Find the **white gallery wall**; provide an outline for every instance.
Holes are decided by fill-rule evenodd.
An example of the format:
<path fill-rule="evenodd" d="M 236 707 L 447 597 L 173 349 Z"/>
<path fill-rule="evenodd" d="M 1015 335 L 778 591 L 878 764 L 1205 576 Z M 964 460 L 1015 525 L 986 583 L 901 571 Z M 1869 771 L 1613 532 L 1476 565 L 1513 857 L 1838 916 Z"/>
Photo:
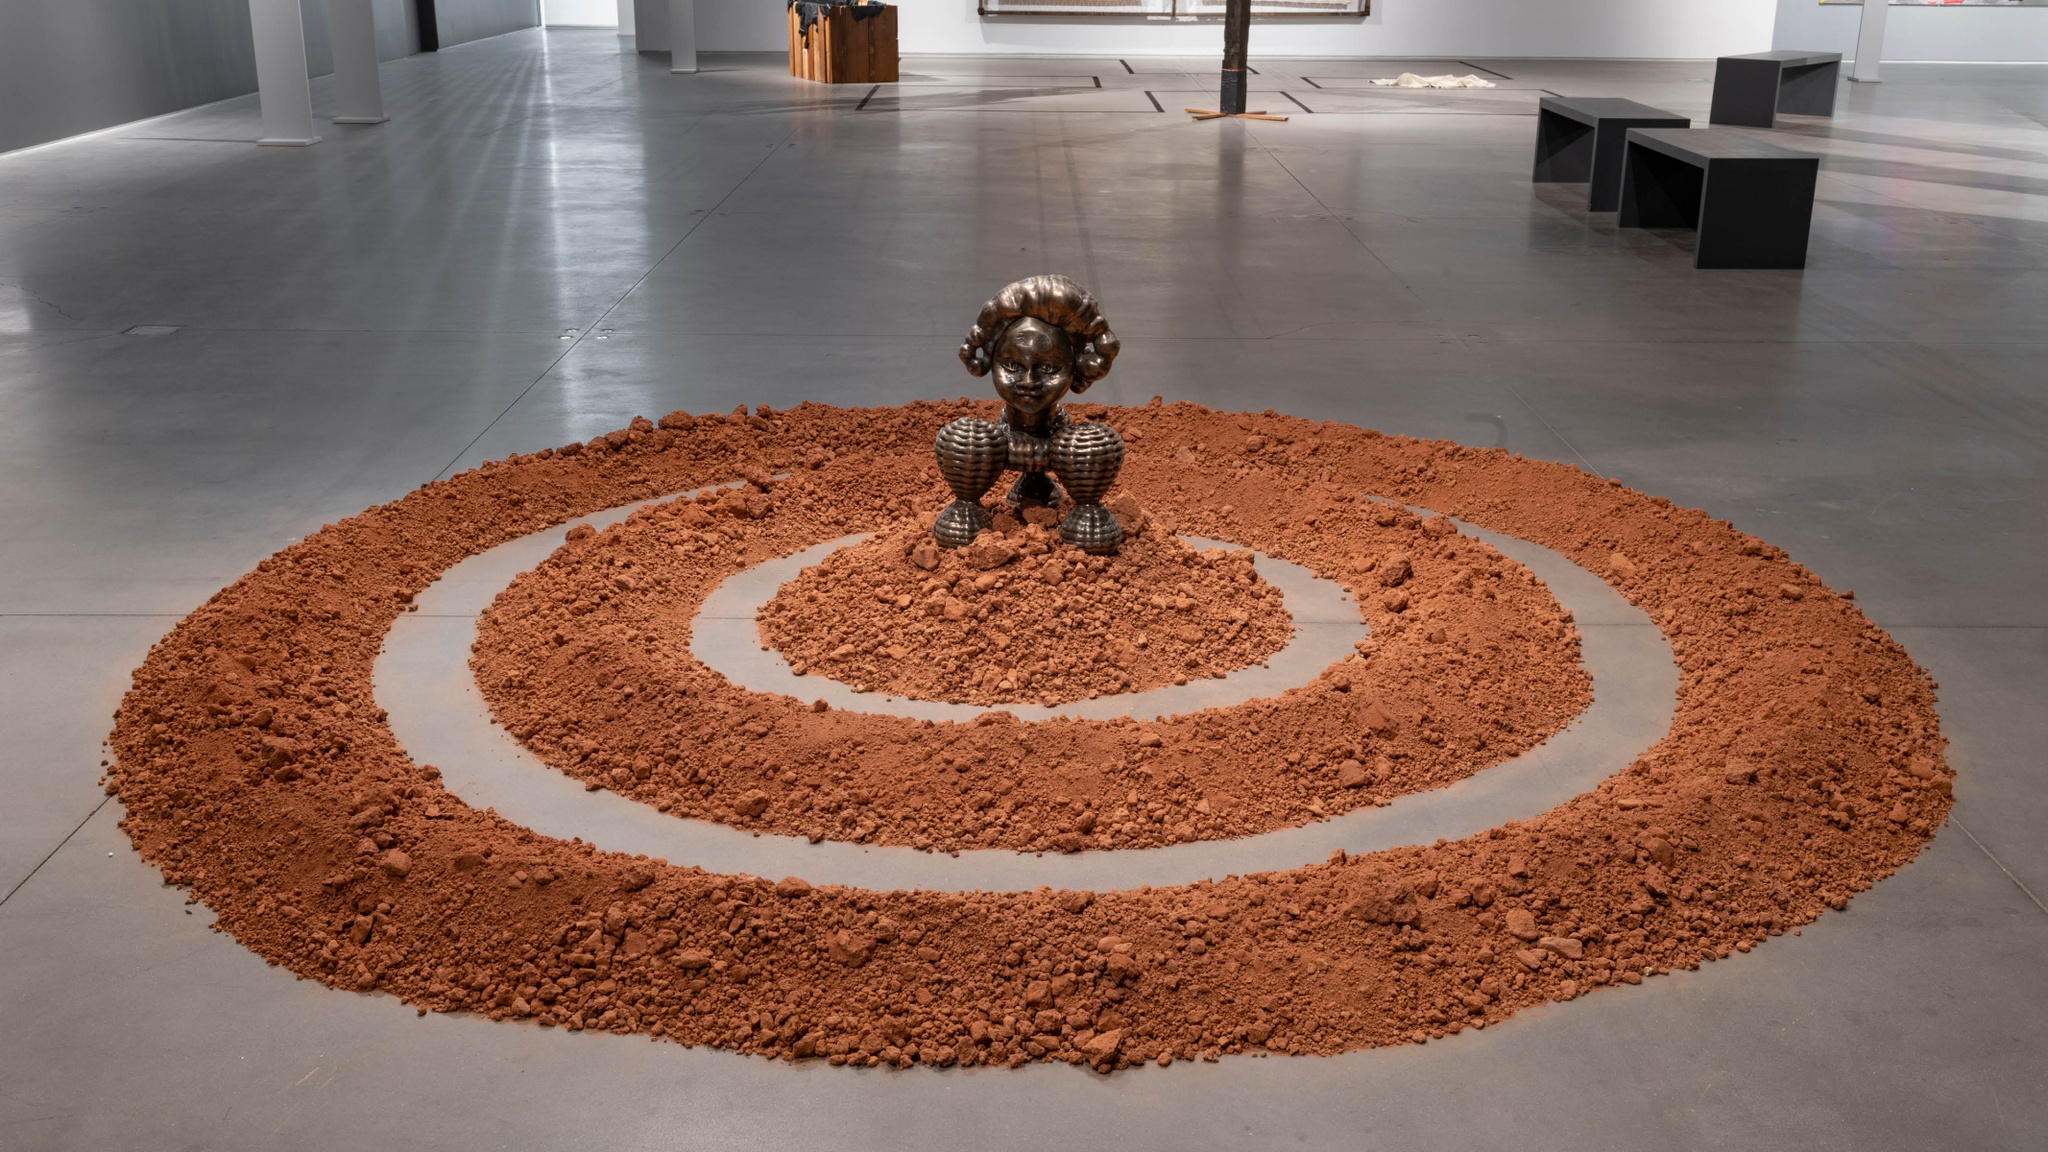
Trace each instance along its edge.
<path fill-rule="evenodd" d="M 254 91 L 255 73 L 247 0 L 0 0 L 0 153 Z M 394 60 L 419 50 L 414 0 L 373 0 L 379 59 Z M 332 70 L 326 0 L 300 0 L 309 74 L 322 75 Z"/>
<path fill-rule="evenodd" d="M 542 0 L 542 21 L 548 27 L 616 27 L 619 17 L 617 0 Z"/>
<path fill-rule="evenodd" d="M 1376 0 L 1365 20 L 1280 20 L 1255 24 L 1252 51 L 1260 56 L 1664 58 L 1694 59 L 1780 47 L 1852 52 L 1861 9 L 1806 0 Z M 254 85 L 246 0 L 0 0 L 0 152 L 250 91 Z M 1120 19 L 980 18 L 974 0 L 895 0 L 901 4 L 901 48 L 908 53 L 956 54 L 1213 55 L 1221 48 L 1218 23 L 1158 23 Z M 1901 6 L 1889 12 L 1886 60 L 2048 61 L 2048 7 Z M 699 46 L 706 51 L 782 52 L 785 48 L 784 0 L 696 0 Z M 540 16 L 535 0 L 436 0 L 443 46 L 532 24 Z M 419 48 L 412 15 L 417 0 L 375 0 L 380 58 L 392 59 Z M 545 0 L 549 25 L 615 26 L 625 36 L 620 0 Z M 328 70 L 325 0 L 302 0 L 311 72 Z"/>
<path fill-rule="evenodd" d="M 1884 61 L 2048 62 L 2048 8 L 1998 8 L 1958 5 L 1943 6 L 1901 5 L 1890 8 L 1886 20 Z M 1781 0 L 1772 45 L 1777 48 L 1836 51 L 1853 58 L 1861 7 L 1850 4 L 1821 4 L 1816 0 Z"/>
<path fill-rule="evenodd" d="M 1373 0 L 1374 14 L 1363 20 L 1273 20 L 1254 23 L 1251 48 L 1255 56 L 1530 56 L 1642 58 L 1697 58 L 1769 48 L 1779 0 Z M 1213 21 L 1174 23 L 1108 18 L 981 18 L 974 0 L 895 0 L 901 5 L 899 43 L 904 53 L 979 54 L 1200 55 L 1220 51 L 1220 25 Z M 786 48 L 784 7 L 778 0 L 696 0 L 701 51 L 777 51 Z"/>
<path fill-rule="evenodd" d="M 1700 59 L 1777 47 L 1853 52 L 1859 8 L 1807 0 L 1373 0 L 1374 14 L 1362 21 L 1262 21 L 1253 26 L 1254 55 Z M 980 18 L 974 0 L 894 0 L 901 5 L 900 47 L 906 53 L 1152 55 L 1204 54 L 1218 50 L 1220 32 L 1215 22 L 1161 23 L 1104 18 Z M 1929 7 L 1900 5 L 1888 14 L 1887 60 L 2048 61 L 2048 8 Z M 777 0 L 696 0 L 700 47 L 707 51 L 780 51 L 786 42 L 783 5 Z"/>

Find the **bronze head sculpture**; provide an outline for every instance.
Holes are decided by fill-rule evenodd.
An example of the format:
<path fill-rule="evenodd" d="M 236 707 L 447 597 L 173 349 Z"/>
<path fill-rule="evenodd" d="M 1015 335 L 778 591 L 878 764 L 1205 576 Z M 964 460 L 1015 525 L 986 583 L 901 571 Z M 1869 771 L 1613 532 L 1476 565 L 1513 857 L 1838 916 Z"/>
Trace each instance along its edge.
<path fill-rule="evenodd" d="M 1101 503 L 1120 469 L 1124 451 L 1121 438 L 1107 424 L 1070 421 L 1058 402 L 1070 391 L 1079 393 L 1107 374 L 1120 348 L 1092 296 L 1067 276 L 1039 275 L 1012 283 L 983 305 L 958 354 L 973 376 L 991 375 L 1004 408 L 997 424 L 973 417 L 961 417 L 942 428 L 934 442 L 940 470 L 955 497 L 934 524 L 934 538 L 944 547 L 967 546 L 991 521 L 980 500 L 1006 469 L 1021 473 L 1005 498 L 1010 505 L 1057 507 L 1066 495 L 1075 502 L 1060 525 L 1062 539 L 1092 554 L 1114 553 L 1122 539 L 1122 527 Z"/>

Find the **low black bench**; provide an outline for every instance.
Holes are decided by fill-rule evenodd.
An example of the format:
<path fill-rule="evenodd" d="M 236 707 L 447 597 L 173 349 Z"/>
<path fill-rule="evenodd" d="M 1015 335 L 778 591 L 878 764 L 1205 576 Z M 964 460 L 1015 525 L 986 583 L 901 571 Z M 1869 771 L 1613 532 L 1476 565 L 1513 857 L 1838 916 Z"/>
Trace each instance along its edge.
<path fill-rule="evenodd" d="M 1820 156 L 1781 148 L 1736 131 L 1709 128 L 1695 130 L 1631 129 L 1626 134 L 1618 225 L 1625 227 L 1688 227 L 1698 231 L 1694 264 L 1696 268 L 1804 268 Z"/>
<path fill-rule="evenodd" d="M 1619 205 L 1624 135 L 1630 127 L 1688 128 L 1690 119 L 1623 98 L 1544 96 L 1540 101 L 1532 182 L 1588 183 L 1588 210 L 1615 211 Z"/>
<path fill-rule="evenodd" d="M 1717 58 L 1709 121 L 1714 124 L 1772 128 L 1776 113 L 1831 116 L 1834 110 L 1842 54 L 1781 50 Z"/>

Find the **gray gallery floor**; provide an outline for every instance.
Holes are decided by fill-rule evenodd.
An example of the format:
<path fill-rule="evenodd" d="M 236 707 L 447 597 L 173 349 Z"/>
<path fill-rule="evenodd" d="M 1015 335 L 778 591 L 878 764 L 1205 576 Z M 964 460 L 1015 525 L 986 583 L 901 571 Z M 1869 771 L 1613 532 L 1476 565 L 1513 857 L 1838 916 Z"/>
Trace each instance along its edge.
<path fill-rule="evenodd" d="M 2018 1148 L 2048 1145 L 2048 909 L 2048 713 L 2047 548 L 2048 67 L 1893 67 L 1881 87 L 1845 87 L 1838 116 L 1782 129 L 1826 156 L 1807 271 L 1695 273 L 1686 234 L 1624 233 L 1581 210 L 1580 189 L 1526 182 L 1539 91 L 1630 96 L 1704 117 L 1708 64 L 1481 61 L 1502 86 L 1482 93 L 1374 92 L 1365 77 L 1468 67 L 1453 61 L 1266 61 L 1254 91 L 1289 124 L 1194 123 L 1176 112 L 1214 86 L 1209 61 L 911 59 L 903 85 L 836 90 L 788 80 L 779 57 L 725 58 L 684 79 L 599 32 L 524 33 L 386 66 L 388 125 L 338 128 L 308 151 L 254 149 L 255 102 L 238 100 L 0 160 L 0 1092 L 0 1145 L 10 1149 L 553 1148 Z M 99 745 L 129 670 L 180 615 L 295 536 L 476 461 L 616 428 L 634 414 L 816 399 L 861 404 L 977 391 L 952 354 L 976 304 L 1011 277 L 1065 271 L 1099 293 L 1126 348 L 1103 393 L 1286 411 L 1561 458 L 1727 518 L 1791 550 L 1893 632 L 1940 679 L 1958 779 L 1956 817 L 1917 861 L 1840 913 L 1735 961 L 1542 1010 L 1446 1042 L 1325 1059 L 1241 1059 L 1103 1078 L 1057 1065 L 1018 1072 L 852 1072 L 435 1016 L 293 980 L 236 946 L 130 853 L 97 786 Z"/>

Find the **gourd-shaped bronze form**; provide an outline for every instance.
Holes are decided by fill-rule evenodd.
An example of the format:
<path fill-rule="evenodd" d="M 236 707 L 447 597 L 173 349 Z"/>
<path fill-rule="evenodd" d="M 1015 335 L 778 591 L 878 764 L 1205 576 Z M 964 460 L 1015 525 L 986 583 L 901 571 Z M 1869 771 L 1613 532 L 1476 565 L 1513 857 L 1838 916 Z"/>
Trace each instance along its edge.
<path fill-rule="evenodd" d="M 933 530 L 935 539 L 945 548 L 961 547 L 971 543 L 976 534 L 990 526 L 990 518 L 979 502 L 1004 471 L 1006 458 L 1006 436 L 990 421 L 974 417 L 963 417 L 946 424 L 935 437 L 935 452 L 942 477 L 956 498 L 940 513 Z"/>
<path fill-rule="evenodd" d="M 944 547 L 965 546 L 990 520 L 978 501 L 1006 468 L 1021 472 L 1005 500 L 1015 506 L 1057 506 L 1067 494 L 1077 503 L 1060 524 L 1064 540 L 1095 555 L 1115 552 L 1123 530 L 1101 502 L 1119 471 L 1123 454 L 1122 438 L 1104 424 L 1071 422 L 1058 403 L 1068 391 L 1081 392 L 1107 373 L 1121 347 L 1092 296 L 1066 276 L 1044 275 L 1013 282 L 984 305 L 960 350 L 960 358 L 973 376 L 990 375 L 1005 406 L 999 424 L 972 418 L 958 419 L 942 430 L 935 445 L 942 473 L 956 497 L 934 524 L 934 538 Z M 1049 468 L 1067 484 L 1066 494 L 1045 472 Z"/>
<path fill-rule="evenodd" d="M 1075 503 L 1060 525 L 1062 539 L 1087 553 L 1100 555 L 1115 553 L 1125 534 L 1119 521 L 1101 502 L 1118 476 L 1125 451 L 1121 436 L 1106 423 L 1083 421 L 1068 424 L 1052 438 L 1051 467 Z"/>

